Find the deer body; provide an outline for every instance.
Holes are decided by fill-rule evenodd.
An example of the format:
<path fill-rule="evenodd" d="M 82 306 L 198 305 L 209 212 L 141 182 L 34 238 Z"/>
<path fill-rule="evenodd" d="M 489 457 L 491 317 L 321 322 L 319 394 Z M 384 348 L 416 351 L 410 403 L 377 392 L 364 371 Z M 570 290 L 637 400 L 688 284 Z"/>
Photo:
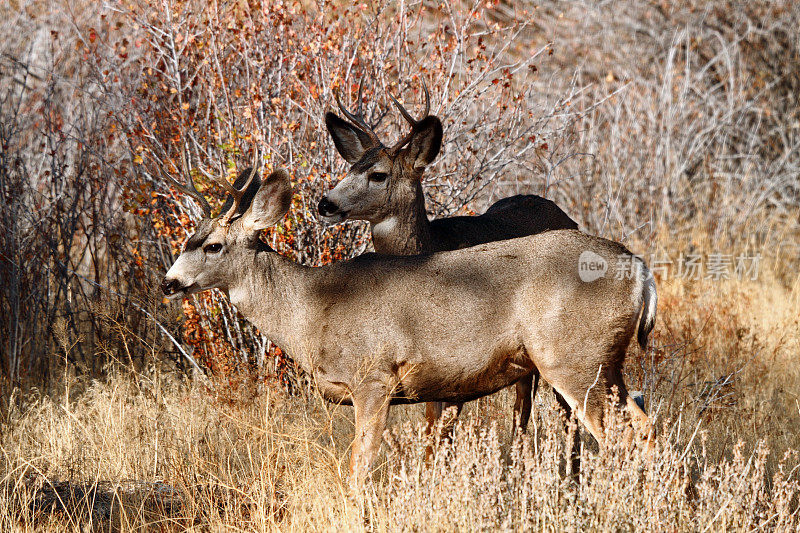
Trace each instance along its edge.
<path fill-rule="evenodd" d="M 367 472 L 378 449 L 390 404 L 440 401 L 463 402 L 489 394 L 514 383 L 535 368 L 566 400 L 601 443 L 603 407 L 612 386 L 618 386 L 620 400 L 637 420 L 647 421 L 646 415 L 628 399 L 621 371 L 627 346 L 639 323 L 640 343 L 652 327 L 655 311 L 655 292 L 647 268 L 621 245 L 574 231 L 558 231 L 449 252 L 409 257 L 389 257 L 371 254 L 324 267 L 304 267 L 282 257 L 258 240 L 258 231 L 280 219 L 288 209 L 291 195 L 287 174 L 276 171 L 261 184 L 250 206 L 230 208 L 234 215 L 202 220 L 161 284 L 166 295 L 175 298 L 213 288 L 224 290 L 243 315 L 286 351 L 311 375 L 325 398 L 354 404 L 356 428 L 351 465 L 356 480 Z M 586 250 L 598 255 L 612 267 L 625 258 L 640 266 L 632 278 L 607 276 L 586 284 L 578 276 L 579 256 Z"/>
<path fill-rule="evenodd" d="M 384 147 L 372 129 L 366 123 L 360 110 L 354 114 L 339 106 L 350 123 L 331 113 L 326 114 L 326 125 L 338 151 L 353 166 L 347 176 L 319 202 L 319 211 L 327 221 L 336 222 L 346 219 L 364 219 L 371 223 L 373 245 L 376 252 L 389 255 L 412 255 L 465 248 L 490 242 L 532 235 L 555 229 L 577 229 L 578 225 L 552 201 L 533 195 L 517 195 L 499 200 L 482 215 L 450 217 L 428 220 L 421 180 L 424 169 L 437 156 L 441 142 L 442 128 L 438 118 L 428 115 L 429 100 L 426 88 L 426 116 L 420 121 L 413 120 L 401 105 L 393 99 L 403 115 L 412 123 L 411 133 L 393 148 Z M 525 431 L 539 380 L 534 367 L 517 382 L 513 421 Z M 444 405 L 438 403 L 426 406 L 426 417 L 430 428 L 443 411 Z M 559 399 L 569 419 L 571 409 Z M 456 412 L 460 412 L 461 404 L 455 402 Z"/>
<path fill-rule="evenodd" d="M 250 258 L 232 258 L 235 262 L 253 265 L 232 278 L 227 289 L 231 302 L 263 333 L 280 345 L 311 375 L 325 397 L 332 401 L 349 403 L 365 380 L 380 382 L 390 403 L 415 403 L 421 401 L 466 401 L 494 392 L 530 372 L 532 362 L 525 352 L 522 335 L 524 329 L 517 312 L 490 296 L 508 281 L 463 277 L 469 261 L 480 260 L 494 251 L 475 252 L 459 258 L 433 256 L 417 261 L 397 260 L 369 254 L 348 262 L 322 268 L 302 267 L 264 248 Z M 507 332 L 488 335 L 488 322 L 508 324 Z M 500 267 L 513 260 L 514 250 L 496 261 Z M 504 290 L 505 299 L 514 298 L 515 290 Z M 461 353 L 457 362 L 450 354 Z M 485 295 L 475 299 L 476 291 Z M 463 296 L 454 301 L 456 293 Z"/>
<path fill-rule="evenodd" d="M 553 202 L 537 195 L 517 195 L 503 199 L 495 203 L 483 215 L 447 217 L 429 220 L 425 210 L 424 195 L 420 186 L 410 207 L 373 222 L 371 228 L 374 248 L 377 253 L 388 255 L 411 255 L 460 249 L 490 242 L 532 235 L 555 229 L 578 229 L 577 224 Z"/>

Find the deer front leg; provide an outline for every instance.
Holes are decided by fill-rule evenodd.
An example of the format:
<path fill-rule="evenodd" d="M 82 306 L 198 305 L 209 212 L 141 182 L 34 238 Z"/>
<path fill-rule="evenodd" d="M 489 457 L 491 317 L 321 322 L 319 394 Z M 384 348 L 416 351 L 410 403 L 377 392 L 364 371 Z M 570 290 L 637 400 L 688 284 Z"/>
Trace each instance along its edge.
<path fill-rule="evenodd" d="M 427 402 L 425 405 L 425 416 L 427 425 L 426 429 L 426 433 L 428 434 L 432 433 L 434 426 L 436 422 L 440 417 L 443 411 L 444 406 L 444 402 Z"/>
<path fill-rule="evenodd" d="M 425 404 L 425 414 L 427 426 L 426 429 L 426 434 L 432 434 L 436 424 L 444 413 L 449 410 L 452 412 L 452 417 L 447 420 L 442 432 L 443 437 L 447 436 L 460 413 L 464 403 L 442 402 L 429 402 Z"/>
<path fill-rule="evenodd" d="M 457 419 L 461 412 L 463 407 L 463 403 L 444 402 L 442 406 L 443 408 L 441 415 L 446 415 L 447 417 L 443 422 L 441 438 L 448 438 L 453 429 Z"/>
<path fill-rule="evenodd" d="M 436 424 L 441 417 L 447 410 L 451 411 L 450 415 L 446 420 L 441 429 L 440 439 L 447 438 L 452 430 L 459 415 L 463 407 L 463 403 L 440 402 L 427 402 L 425 415 L 427 424 L 426 429 L 426 435 L 433 435 Z M 432 442 L 426 448 L 426 462 L 432 458 L 434 451 Z"/>
<path fill-rule="evenodd" d="M 570 452 L 566 475 L 570 477 L 578 478 L 580 471 L 580 435 L 577 427 L 571 428 L 571 422 L 573 411 L 569 404 L 566 400 L 557 390 L 553 389 L 555 397 L 563 412 L 563 417 L 565 432 L 568 435 Z"/>
<path fill-rule="evenodd" d="M 353 404 L 355 411 L 355 435 L 352 447 L 350 464 L 351 484 L 355 490 L 363 486 L 363 482 L 370 474 L 370 469 L 377 454 L 386 425 L 390 402 L 389 396 L 383 386 L 359 391 L 353 397 Z"/>

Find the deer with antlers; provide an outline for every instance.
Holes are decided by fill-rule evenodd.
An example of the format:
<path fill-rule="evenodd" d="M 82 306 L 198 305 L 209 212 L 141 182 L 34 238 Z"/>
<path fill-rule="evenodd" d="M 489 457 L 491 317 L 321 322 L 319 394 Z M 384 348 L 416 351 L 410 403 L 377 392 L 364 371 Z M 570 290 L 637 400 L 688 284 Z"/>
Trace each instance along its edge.
<path fill-rule="evenodd" d="M 335 223 L 348 219 L 370 221 L 374 248 L 377 253 L 392 255 L 411 255 L 463 248 L 489 242 L 532 235 L 555 229 L 578 229 L 577 224 L 553 202 L 536 195 L 517 195 L 499 200 L 480 216 L 458 216 L 428 220 L 422 184 L 423 173 L 440 152 L 443 131 L 441 121 L 430 114 L 430 94 L 423 81 L 425 104 L 421 119 L 415 119 L 405 107 L 390 94 L 391 100 L 412 129 L 391 147 L 385 146 L 365 117 L 362 108 L 363 80 L 359 87 L 357 111 L 349 111 L 337 97 L 339 108 L 349 122 L 330 112 L 326 113 L 325 122 L 337 150 L 351 166 L 348 174 L 318 203 L 318 211 L 326 222 Z M 532 400 L 538 387 L 538 372 L 534 369 L 515 384 L 514 425 L 518 422 L 523 433 L 530 418 Z M 455 407 L 457 415 L 462 404 L 449 405 L 436 402 L 425 405 L 429 429 L 447 407 Z M 570 405 L 557 395 L 567 419 L 571 416 Z"/>
<path fill-rule="evenodd" d="M 198 199 L 205 213 L 160 285 L 167 298 L 178 298 L 215 288 L 222 290 L 243 315 L 284 350 L 311 376 L 324 398 L 354 406 L 355 432 L 350 465 L 353 483 L 358 484 L 366 477 L 379 447 L 391 404 L 426 402 L 464 402 L 491 394 L 520 380 L 535 368 L 559 393 L 598 441 L 602 443 L 604 411 L 609 393 L 616 387 L 619 407 L 627 410 L 629 421 L 649 436 L 648 417 L 628 396 L 621 372 L 628 344 L 636 332 L 642 345 L 654 324 L 656 305 L 655 285 L 647 267 L 620 244 L 568 230 L 546 232 L 537 235 L 420 256 L 394 257 L 371 254 L 318 268 L 302 266 L 276 253 L 259 239 L 259 231 L 279 221 L 289 209 L 293 193 L 287 172 L 274 171 L 262 181 L 255 171 L 246 170 L 234 186 L 220 181 L 232 197 L 221 215 L 213 218 L 207 201 L 197 191 L 189 174 L 182 190 Z M 584 282 L 579 274 L 586 255 L 612 269 L 626 269 L 631 275 L 603 276 Z"/>

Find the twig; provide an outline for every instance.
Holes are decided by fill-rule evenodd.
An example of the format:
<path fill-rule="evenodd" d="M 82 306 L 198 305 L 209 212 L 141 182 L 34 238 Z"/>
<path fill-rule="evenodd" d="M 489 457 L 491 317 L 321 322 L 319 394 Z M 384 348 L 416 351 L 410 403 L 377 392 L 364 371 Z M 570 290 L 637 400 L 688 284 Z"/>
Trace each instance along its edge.
<path fill-rule="evenodd" d="M 111 294 L 121 298 L 151 319 L 167 337 L 178 350 L 199 373 L 206 380 L 206 384 L 212 389 L 214 389 L 213 384 L 198 363 L 194 359 L 156 318 L 155 316 L 136 303 L 121 294 L 70 269 L 62 263 L 57 261 L 60 267 L 96 287 L 102 289 Z"/>

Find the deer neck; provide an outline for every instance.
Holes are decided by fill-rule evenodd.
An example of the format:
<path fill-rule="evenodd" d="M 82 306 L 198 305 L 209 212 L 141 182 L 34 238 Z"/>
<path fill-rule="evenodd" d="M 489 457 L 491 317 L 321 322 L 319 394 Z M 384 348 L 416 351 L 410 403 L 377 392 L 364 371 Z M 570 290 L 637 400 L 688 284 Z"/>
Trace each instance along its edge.
<path fill-rule="evenodd" d="M 304 297 L 312 277 L 311 269 L 296 263 L 278 254 L 260 243 L 254 248 L 248 249 L 234 259 L 231 280 L 228 285 L 227 292 L 230 300 L 244 317 L 258 328 L 260 332 L 295 358 L 301 352 L 302 347 L 296 337 L 298 332 L 302 330 L 303 318 L 306 314 L 309 300 Z"/>
<path fill-rule="evenodd" d="M 398 204 L 396 209 L 387 217 L 378 222 L 372 224 L 373 245 L 377 253 L 392 255 L 414 255 L 433 251 L 430 225 L 425 208 L 425 201 L 421 183 L 417 181 L 415 185 L 415 193 L 411 202 L 407 205 Z"/>

